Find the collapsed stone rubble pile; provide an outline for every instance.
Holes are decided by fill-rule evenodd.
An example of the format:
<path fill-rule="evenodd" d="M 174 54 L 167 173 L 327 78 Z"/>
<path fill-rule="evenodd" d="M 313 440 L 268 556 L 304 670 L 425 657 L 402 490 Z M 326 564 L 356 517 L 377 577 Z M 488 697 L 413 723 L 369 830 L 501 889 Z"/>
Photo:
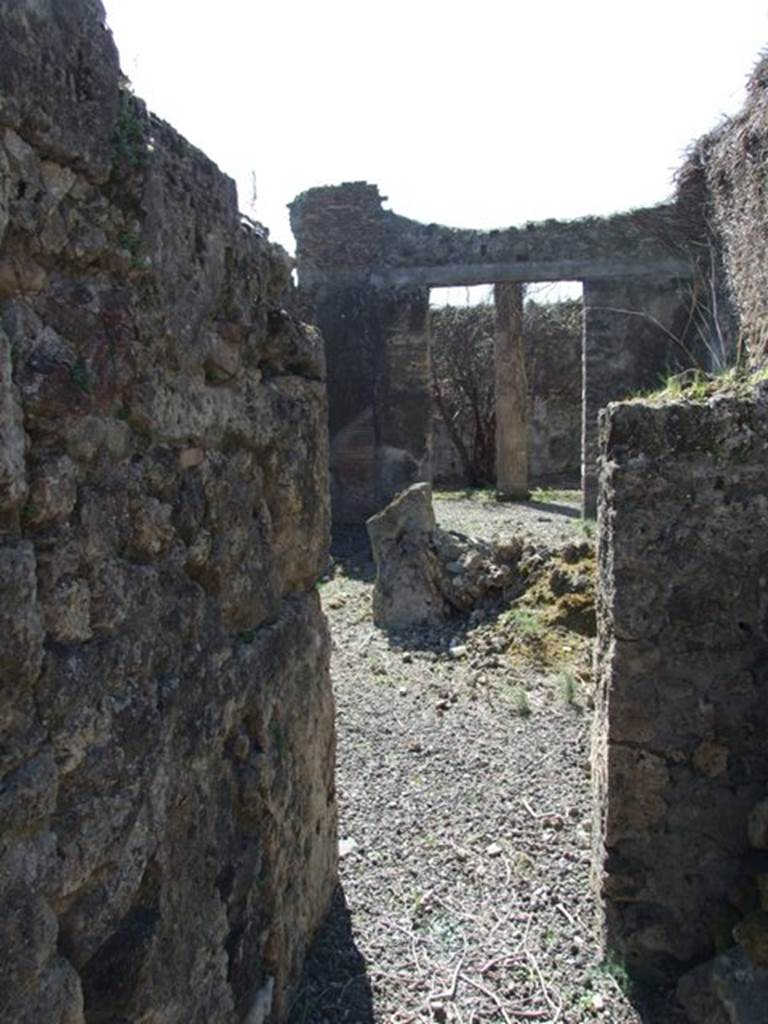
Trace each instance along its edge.
<path fill-rule="evenodd" d="M 490 541 L 437 527 L 433 510 L 431 486 L 422 482 L 405 489 L 383 511 L 370 518 L 367 525 L 377 569 L 373 598 L 374 623 L 386 629 L 401 629 L 419 625 L 436 625 L 458 617 L 470 616 L 477 623 L 489 610 L 507 607 L 527 593 L 541 603 L 548 603 L 547 620 L 550 625 L 562 624 L 586 633 L 594 630 L 593 565 L 582 564 L 593 558 L 593 545 L 587 541 L 580 543 L 569 542 L 557 550 L 520 535 L 500 535 Z"/>

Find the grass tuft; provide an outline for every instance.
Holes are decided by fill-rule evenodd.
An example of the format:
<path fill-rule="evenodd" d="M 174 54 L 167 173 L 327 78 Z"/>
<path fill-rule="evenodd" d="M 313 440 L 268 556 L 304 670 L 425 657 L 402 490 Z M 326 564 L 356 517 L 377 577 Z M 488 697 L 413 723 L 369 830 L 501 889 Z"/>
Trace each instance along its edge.
<path fill-rule="evenodd" d="M 564 705 L 573 707 L 578 705 L 579 687 L 579 682 L 574 672 L 570 671 L 564 671 L 557 677 L 557 689 L 559 698 Z"/>
<path fill-rule="evenodd" d="M 517 607 L 509 611 L 506 616 L 507 620 L 518 634 L 527 638 L 532 638 L 541 636 L 544 630 L 540 612 L 536 609 L 525 607 Z"/>
<path fill-rule="evenodd" d="M 514 685 L 509 692 L 509 698 L 513 711 L 517 716 L 525 718 L 530 717 L 532 711 L 526 690 L 520 685 Z"/>
<path fill-rule="evenodd" d="M 742 365 L 735 365 L 715 374 L 709 373 L 699 368 L 689 369 L 679 373 L 672 373 L 662 378 L 657 388 L 630 396 L 629 401 L 643 401 L 657 403 L 674 400 L 705 401 L 719 395 L 731 395 L 737 397 L 749 397 L 755 386 L 768 379 L 768 366 L 752 372 Z"/>

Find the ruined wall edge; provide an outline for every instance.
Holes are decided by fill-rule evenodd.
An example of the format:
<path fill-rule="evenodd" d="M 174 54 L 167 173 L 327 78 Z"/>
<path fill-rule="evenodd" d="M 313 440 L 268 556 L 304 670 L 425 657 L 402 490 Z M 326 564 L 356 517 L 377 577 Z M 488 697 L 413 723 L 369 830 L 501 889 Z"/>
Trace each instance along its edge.
<path fill-rule="evenodd" d="M 232 180 L 122 88 L 118 59 L 99 0 L 0 0 L 0 595 L 0 1021 L 76 1023 L 123 1019 L 230 1024 L 271 1005 L 273 1022 L 284 1018 L 308 943 L 328 906 L 336 875 L 333 705 L 328 671 L 329 637 L 314 585 L 326 565 L 329 530 L 325 369 L 321 336 L 289 315 L 290 261 L 258 228 L 241 224 Z"/>

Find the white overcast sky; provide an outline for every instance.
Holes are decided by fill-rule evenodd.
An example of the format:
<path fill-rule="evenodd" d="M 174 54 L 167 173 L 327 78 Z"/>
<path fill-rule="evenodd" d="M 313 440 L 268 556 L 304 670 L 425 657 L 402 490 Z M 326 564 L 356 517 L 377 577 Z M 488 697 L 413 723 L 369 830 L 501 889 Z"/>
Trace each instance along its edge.
<path fill-rule="evenodd" d="M 293 249 L 285 206 L 297 193 L 312 186 L 364 179 L 378 184 L 393 210 L 423 221 L 482 228 L 520 223 L 525 220 L 598 214 L 661 201 L 671 193 L 671 175 L 688 143 L 742 104 L 747 73 L 768 41 L 768 3 L 751 0 L 484 0 L 250 0 L 104 0 L 125 71 L 147 104 L 238 180 L 241 209 L 267 224 L 272 238 Z M 257 180 L 257 204 L 251 209 L 251 175 Z"/>

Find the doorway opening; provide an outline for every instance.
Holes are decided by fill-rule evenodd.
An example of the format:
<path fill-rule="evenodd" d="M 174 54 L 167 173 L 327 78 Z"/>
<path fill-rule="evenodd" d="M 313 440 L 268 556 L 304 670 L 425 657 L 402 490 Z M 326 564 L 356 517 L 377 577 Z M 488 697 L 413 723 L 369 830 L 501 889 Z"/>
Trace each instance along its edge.
<path fill-rule="evenodd" d="M 432 354 L 433 439 L 433 479 L 438 488 L 497 487 L 496 444 L 497 415 L 496 372 L 494 355 L 497 324 L 493 285 L 431 289 L 430 296 L 430 326 Z M 581 282 L 540 282 L 525 286 L 523 308 L 523 340 L 527 394 L 527 446 L 529 485 L 532 489 L 579 488 L 581 467 L 582 365 L 583 300 Z"/>

